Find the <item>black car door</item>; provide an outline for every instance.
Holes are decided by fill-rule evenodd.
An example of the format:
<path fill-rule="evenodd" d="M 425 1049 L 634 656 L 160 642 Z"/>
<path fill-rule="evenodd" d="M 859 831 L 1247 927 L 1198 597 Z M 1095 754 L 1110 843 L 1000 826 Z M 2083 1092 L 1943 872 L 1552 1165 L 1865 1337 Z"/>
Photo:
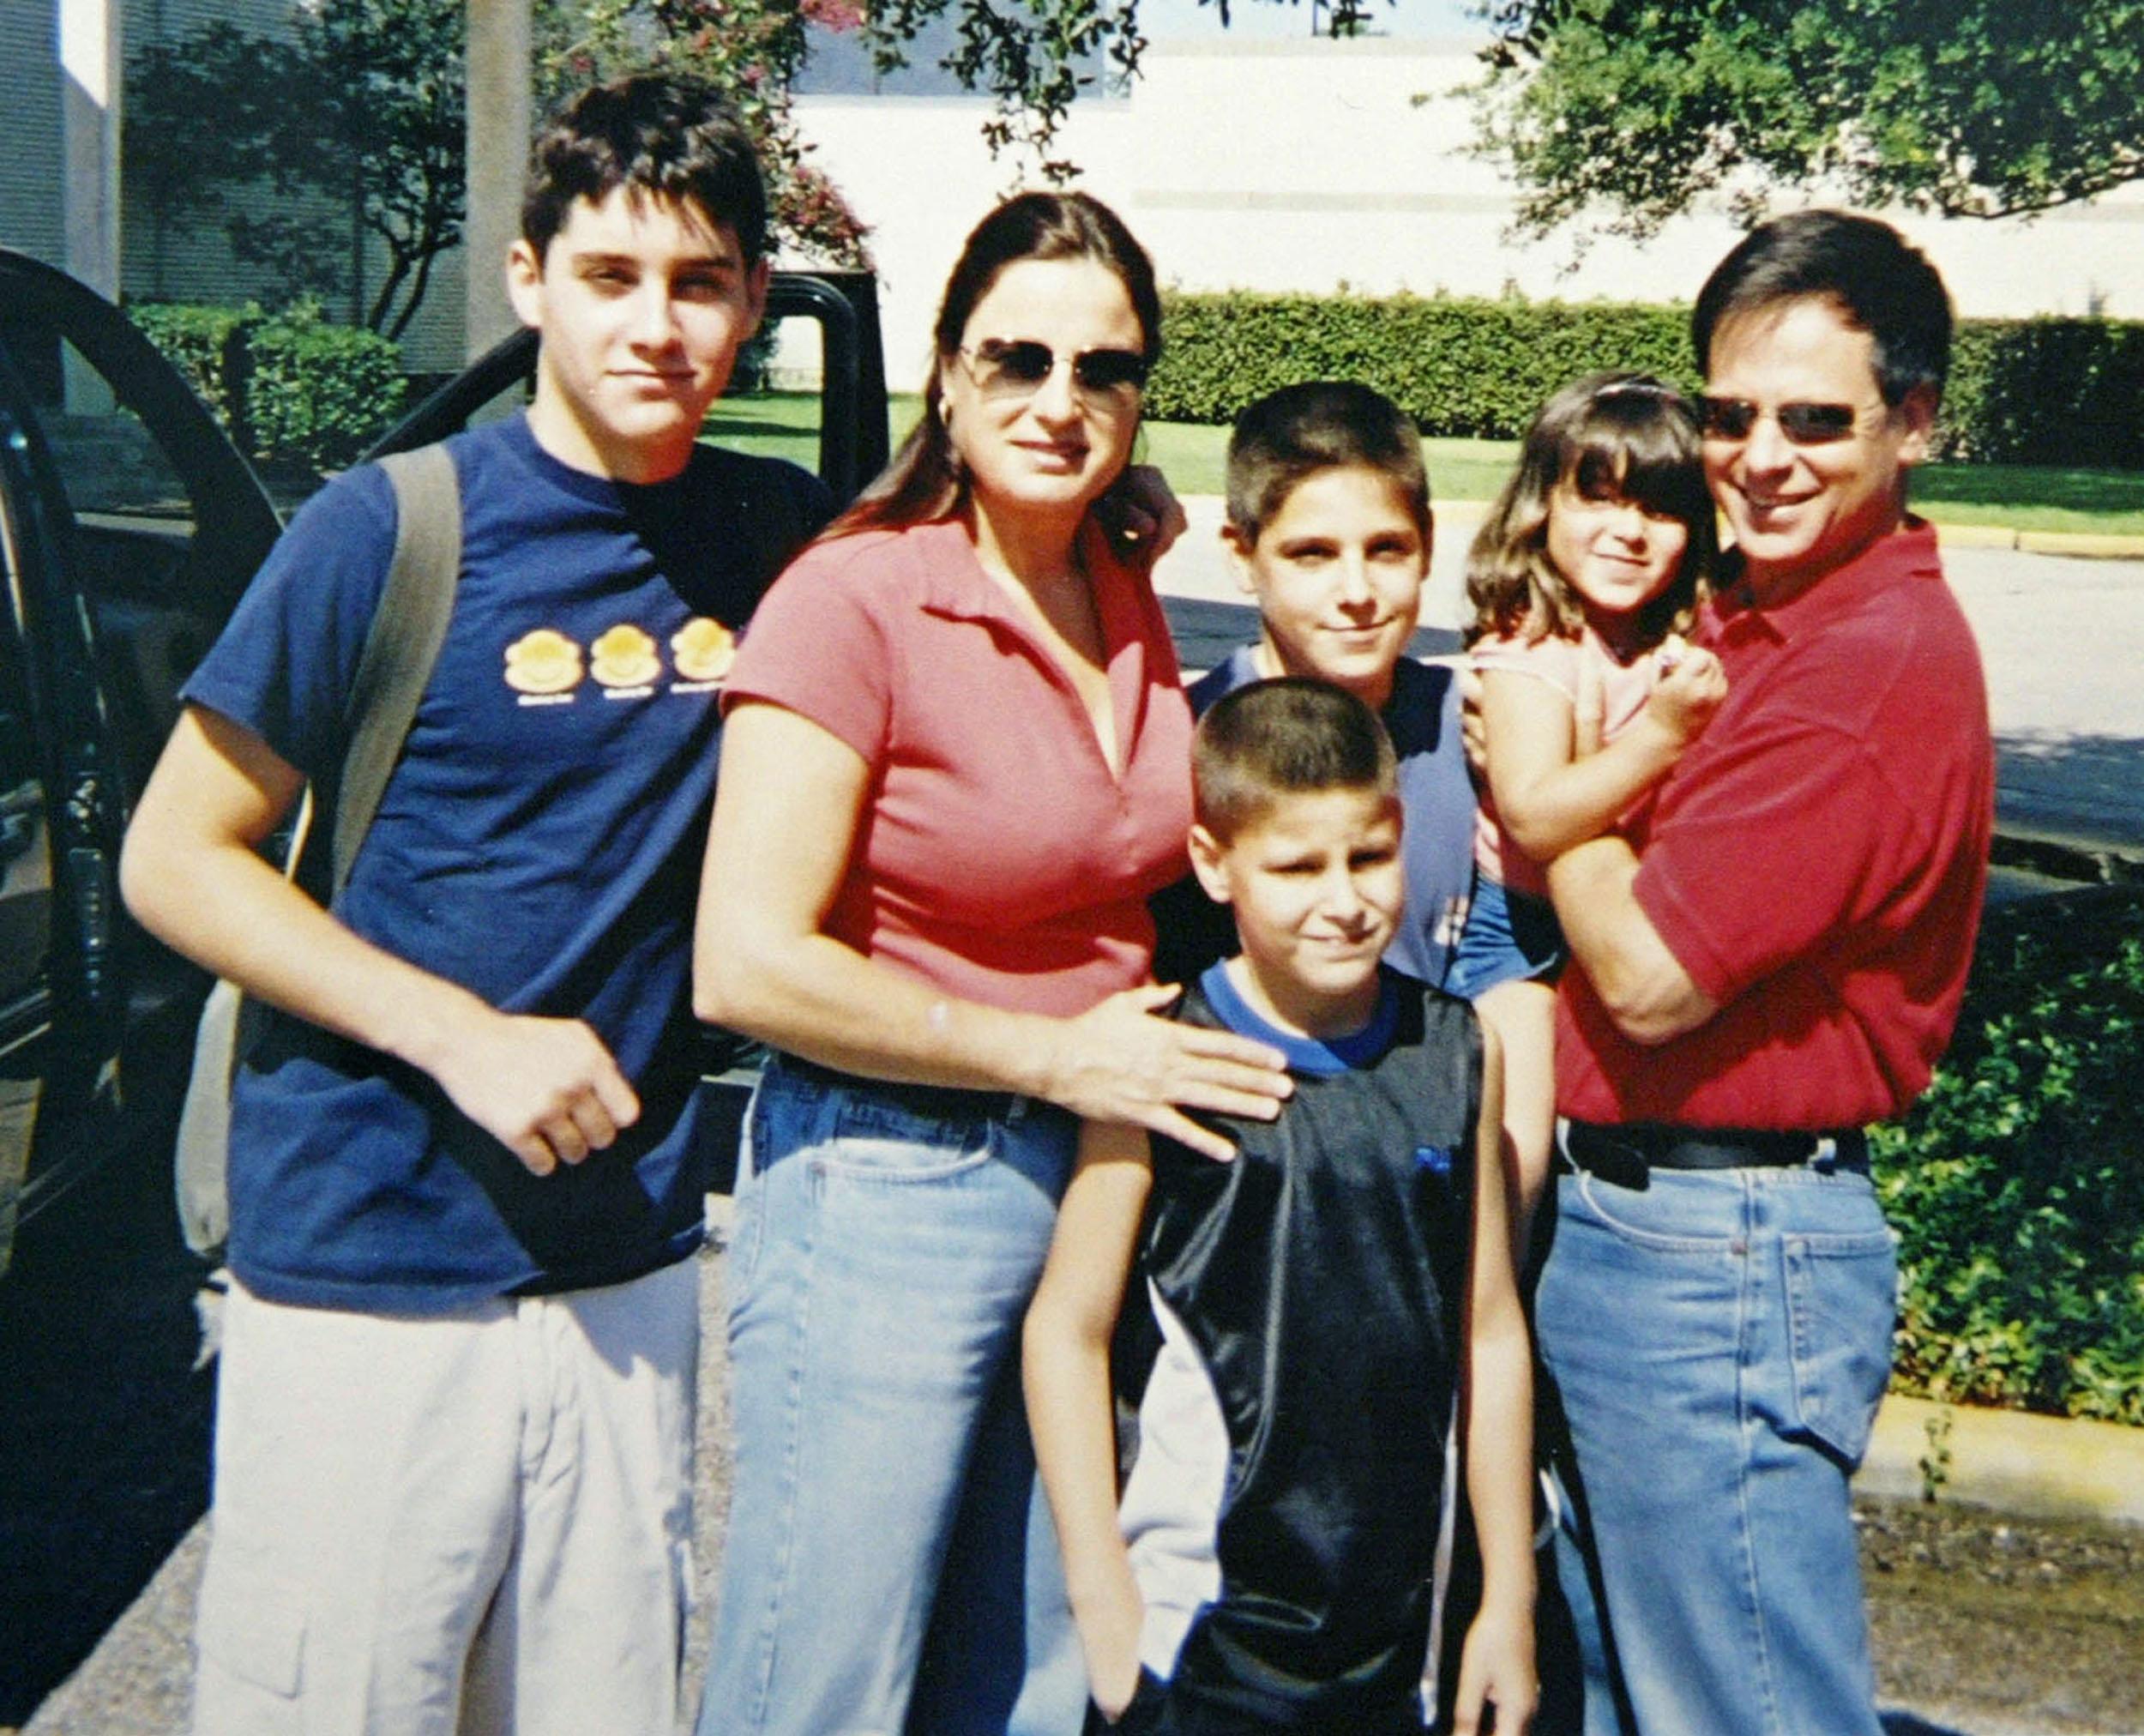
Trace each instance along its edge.
<path fill-rule="evenodd" d="M 0 610 L 0 1263 L 17 1227 L 139 1129 L 162 1124 L 185 1071 L 187 1028 L 200 978 L 126 921 L 116 895 L 117 857 L 125 819 L 177 712 L 177 690 L 279 533 L 277 516 L 256 478 L 182 379 L 117 310 L 61 272 L 0 249 L 0 556 L 7 593 Z"/>

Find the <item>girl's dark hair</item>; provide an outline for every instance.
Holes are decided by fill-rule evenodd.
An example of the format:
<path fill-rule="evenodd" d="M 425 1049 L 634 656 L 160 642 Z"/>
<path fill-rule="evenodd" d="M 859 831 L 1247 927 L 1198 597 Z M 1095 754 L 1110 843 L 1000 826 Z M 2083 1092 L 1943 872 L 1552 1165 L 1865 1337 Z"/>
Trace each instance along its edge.
<path fill-rule="evenodd" d="M 696 203 L 709 220 L 732 228 L 745 265 L 755 263 L 765 251 L 768 214 L 764 183 L 753 142 L 737 111 L 708 85 L 668 73 L 644 73 L 580 91 L 539 130 L 532 146 L 521 213 L 521 234 L 541 262 L 576 198 L 599 204 L 619 187 L 680 203 Z"/>
<path fill-rule="evenodd" d="M 824 534 L 832 537 L 877 529 L 898 530 L 951 516 L 964 504 L 966 481 L 943 416 L 943 372 L 957 358 L 972 313 L 1007 267 L 1027 260 L 1091 259 L 1112 273 L 1124 286 L 1141 328 L 1142 353 L 1150 365 L 1161 351 L 1161 312 L 1153 267 L 1144 250 L 1114 211 L 1087 194 L 1035 191 L 1009 198 L 987 214 L 968 236 L 947 284 L 934 328 L 934 351 L 919 420 L 887 467 Z"/>
<path fill-rule="evenodd" d="M 1694 407 L 1682 395 L 1649 375 L 1604 371 L 1581 378 L 1549 398 L 1523 439 L 1517 467 L 1487 514 L 1469 551 L 1466 586 L 1473 612 L 1466 639 L 1523 634 L 1531 642 L 1553 633 L 1575 638 L 1585 621 L 1581 600 L 1547 557 L 1546 540 L 1551 496 L 1566 484 L 1585 498 L 1627 498 L 1647 512 L 1676 518 L 1686 527 L 1687 542 L 1678 572 L 1666 588 L 1638 612 L 1639 639 L 1648 645 L 1689 627 L 1717 555 L 1716 520 L 1702 470 L 1699 429 Z"/>

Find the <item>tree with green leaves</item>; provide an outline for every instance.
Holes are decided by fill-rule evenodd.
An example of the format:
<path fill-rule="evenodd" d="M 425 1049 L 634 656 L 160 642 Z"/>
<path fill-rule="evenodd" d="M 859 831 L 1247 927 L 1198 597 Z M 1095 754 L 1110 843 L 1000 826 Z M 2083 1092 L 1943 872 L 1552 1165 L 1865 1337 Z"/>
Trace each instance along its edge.
<path fill-rule="evenodd" d="M 662 66 L 690 74 L 730 95 L 756 139 L 768 172 L 774 234 L 816 263 L 851 268 L 869 264 L 865 227 L 825 173 L 814 164 L 795 127 L 790 104 L 791 84 L 806 54 L 810 24 L 841 32 L 860 28 L 863 15 L 849 0 L 538 0 L 538 105 L 547 107 L 591 82 Z"/>
<path fill-rule="evenodd" d="M 2008 0 L 1481 0 L 1495 36 L 1490 74 L 1476 90 L 1482 148 L 1509 160 L 1521 184 L 1519 227 L 1542 235 L 1588 210 L 1605 209 L 1609 231 L 1641 238 L 1702 197 L 1720 196 L 1745 223 L 1763 215 L 1768 194 L 1785 187 L 1834 186 L 1854 202 L 1988 219 L 2027 214 L 2089 198 L 2144 175 L 2144 0 L 2075 0 L 2042 6 Z"/>
<path fill-rule="evenodd" d="M 463 0 L 322 0 L 294 8 L 287 35 L 262 37 L 221 21 L 198 27 L 172 45 L 152 44 L 132 59 L 126 95 L 126 160 L 160 224 L 179 219 L 221 220 L 238 258 L 269 268 L 284 294 L 347 294 L 370 329 L 399 338 L 424 300 L 436 259 L 461 239 L 465 184 Z M 368 281 L 366 236 L 385 250 L 387 266 L 376 282 Z"/>

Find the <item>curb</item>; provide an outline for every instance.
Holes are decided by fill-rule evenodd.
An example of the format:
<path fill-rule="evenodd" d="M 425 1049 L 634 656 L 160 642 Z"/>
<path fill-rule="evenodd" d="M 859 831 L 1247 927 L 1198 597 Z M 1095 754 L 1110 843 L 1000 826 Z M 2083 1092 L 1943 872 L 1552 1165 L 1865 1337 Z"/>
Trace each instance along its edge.
<path fill-rule="evenodd" d="M 1897 1499 L 1922 1500 L 1933 1483 L 1936 1500 L 2028 1517 L 2144 1525 L 2144 1427 L 1942 1403 L 1892 1394 L 1884 1399 L 1863 1465 L 1854 1480 L 1856 1493 Z"/>
<path fill-rule="evenodd" d="M 2028 871 L 2087 885 L 2117 885 L 2144 882 L 2144 851 L 2133 843 L 2060 832 L 1998 817 L 1991 840 L 1990 859 L 1993 865 Z"/>
<path fill-rule="evenodd" d="M 2092 558 L 2133 558 L 2144 553 L 2144 537 L 2113 533 L 2040 531 L 2020 532 L 2016 546 L 2021 552 Z"/>
<path fill-rule="evenodd" d="M 1938 521 L 1936 526 L 1940 547 L 1983 548 L 2015 551 L 2020 547 L 2023 533 L 2011 527 L 1973 523 L 1947 524 Z M 2139 552 L 2144 552 L 2144 538 L 2135 539 Z"/>

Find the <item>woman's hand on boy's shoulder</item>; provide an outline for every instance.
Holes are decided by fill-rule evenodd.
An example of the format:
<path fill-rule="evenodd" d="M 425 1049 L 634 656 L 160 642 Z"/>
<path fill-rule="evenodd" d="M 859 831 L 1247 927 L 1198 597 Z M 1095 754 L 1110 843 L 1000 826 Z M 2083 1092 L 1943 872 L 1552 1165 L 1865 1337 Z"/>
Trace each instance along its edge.
<path fill-rule="evenodd" d="M 1089 1119 L 1145 1127 L 1219 1160 L 1233 1157 L 1233 1148 L 1226 1137 L 1197 1124 L 1182 1112 L 1187 1108 L 1248 1119 L 1271 1120 L 1292 1089 L 1284 1056 L 1269 1046 L 1224 1031 L 1158 1016 L 1182 991 L 1167 986 L 1147 985 L 1112 994 L 1083 1015 L 1055 1022 L 1051 1050 L 1043 1058 L 1044 1087 L 1038 1094 Z"/>

